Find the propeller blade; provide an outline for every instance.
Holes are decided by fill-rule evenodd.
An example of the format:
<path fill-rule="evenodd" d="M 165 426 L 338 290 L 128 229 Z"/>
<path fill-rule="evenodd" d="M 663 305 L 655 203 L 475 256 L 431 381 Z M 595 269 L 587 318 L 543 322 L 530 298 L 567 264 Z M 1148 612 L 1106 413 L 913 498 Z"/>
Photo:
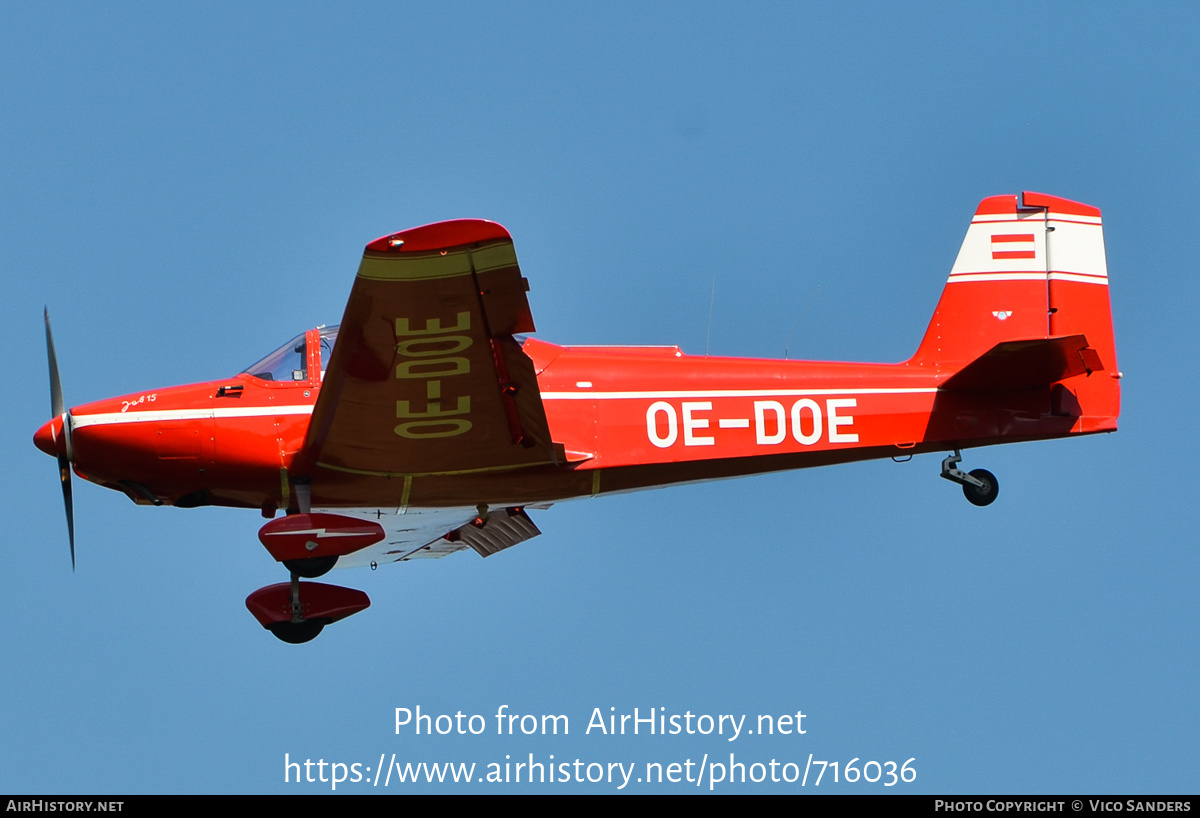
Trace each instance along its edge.
<path fill-rule="evenodd" d="M 52 417 L 58 417 L 64 413 L 64 404 L 50 321 L 48 314 L 48 308 L 44 308 L 44 312 L 47 352 L 48 356 L 51 394 L 51 409 Z"/>
<path fill-rule="evenodd" d="M 63 417 L 63 430 L 65 454 L 61 454 L 57 457 L 68 529 L 73 572 L 76 564 L 75 555 L 73 515 L 73 501 L 71 481 L 71 470 L 73 459 L 72 428 L 73 424 L 71 414 L 65 408 L 50 322 L 47 308 L 44 312 L 50 383 L 52 417 Z"/>
<path fill-rule="evenodd" d="M 73 572 L 76 568 L 73 516 L 73 505 L 71 475 L 71 464 L 68 458 L 60 456 L 58 459 L 64 504 L 68 528 L 70 550 Z"/>

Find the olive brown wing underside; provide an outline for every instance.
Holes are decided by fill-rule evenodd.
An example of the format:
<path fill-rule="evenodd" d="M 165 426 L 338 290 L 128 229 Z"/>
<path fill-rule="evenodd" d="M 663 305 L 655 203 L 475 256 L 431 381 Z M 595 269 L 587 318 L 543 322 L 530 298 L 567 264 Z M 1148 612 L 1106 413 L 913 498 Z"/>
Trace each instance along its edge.
<path fill-rule="evenodd" d="M 378 239 L 367 246 L 352 289 L 305 442 L 305 453 L 318 467 L 360 474 L 387 476 L 460 473 L 510 469 L 557 462 L 533 365 L 512 335 L 535 330 L 526 294 L 528 286 L 519 269 L 511 238 L 501 225 L 483 220 L 457 220 L 423 226 Z"/>

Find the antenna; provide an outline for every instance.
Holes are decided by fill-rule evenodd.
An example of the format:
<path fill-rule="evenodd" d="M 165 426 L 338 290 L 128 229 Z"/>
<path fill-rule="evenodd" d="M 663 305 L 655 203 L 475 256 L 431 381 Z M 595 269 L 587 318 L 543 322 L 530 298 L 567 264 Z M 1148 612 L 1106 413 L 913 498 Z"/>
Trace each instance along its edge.
<path fill-rule="evenodd" d="M 710 295 L 710 308 L 708 318 L 708 327 L 706 335 L 706 341 L 705 358 L 709 357 L 709 348 L 710 344 L 713 306 L 715 299 L 715 286 L 716 278 L 714 274 L 712 285 L 712 289 Z"/>
<path fill-rule="evenodd" d="M 820 290 L 820 285 L 817 285 L 805 306 L 802 310 L 785 343 L 784 361 L 788 359 L 788 352 L 791 340 L 804 317 L 813 303 Z"/>

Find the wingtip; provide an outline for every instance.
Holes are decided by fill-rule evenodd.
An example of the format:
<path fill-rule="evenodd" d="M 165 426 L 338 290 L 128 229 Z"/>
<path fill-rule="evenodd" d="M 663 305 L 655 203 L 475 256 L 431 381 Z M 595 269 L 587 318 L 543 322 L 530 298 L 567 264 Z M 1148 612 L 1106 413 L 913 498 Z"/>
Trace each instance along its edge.
<path fill-rule="evenodd" d="M 446 249 L 478 243 L 496 241 L 511 241 L 511 236 L 505 227 L 496 222 L 479 219 L 457 219 L 420 226 L 379 238 L 365 246 L 367 251 L 390 253 L 412 253 Z"/>

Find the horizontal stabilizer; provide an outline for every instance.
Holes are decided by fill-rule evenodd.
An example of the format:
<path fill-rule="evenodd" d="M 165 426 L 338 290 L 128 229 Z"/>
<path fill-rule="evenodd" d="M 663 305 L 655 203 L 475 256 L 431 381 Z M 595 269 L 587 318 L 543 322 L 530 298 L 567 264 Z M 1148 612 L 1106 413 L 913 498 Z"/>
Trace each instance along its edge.
<path fill-rule="evenodd" d="M 1065 336 L 1000 342 L 964 367 L 939 386 L 943 391 L 1015 391 L 1042 388 L 1067 378 L 1105 369 L 1098 354 L 1091 346 L 1083 334 Z"/>

